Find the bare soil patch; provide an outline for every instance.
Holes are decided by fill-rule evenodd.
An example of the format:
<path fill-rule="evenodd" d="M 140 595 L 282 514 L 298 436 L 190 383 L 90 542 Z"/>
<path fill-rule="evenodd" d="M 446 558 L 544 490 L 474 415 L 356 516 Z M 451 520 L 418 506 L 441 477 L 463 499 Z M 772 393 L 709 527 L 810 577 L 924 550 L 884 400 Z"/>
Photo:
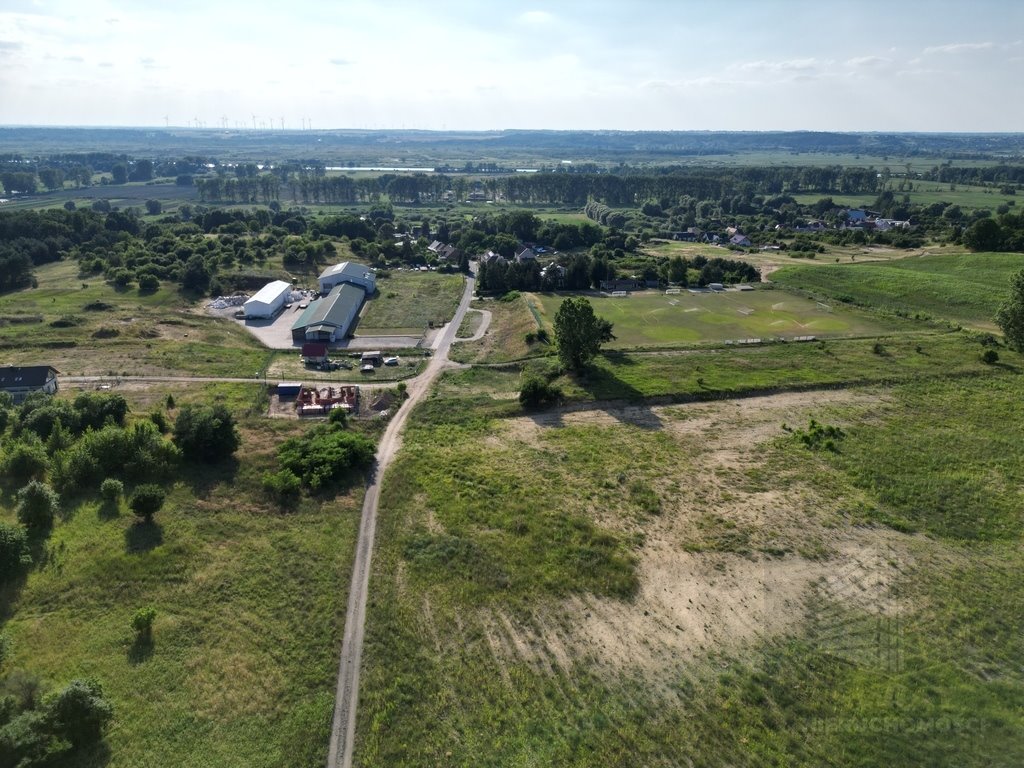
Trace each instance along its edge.
<path fill-rule="evenodd" d="M 647 408 L 640 406 L 564 413 L 550 412 L 508 421 L 503 439 L 533 444 L 545 430 L 563 425 L 592 424 L 613 428 L 624 423 L 669 432 L 702 471 L 666 479 L 660 489 L 662 512 L 639 526 L 633 521 L 612 521 L 596 510 L 600 523 L 643 533 L 643 543 L 637 552 L 640 590 L 631 602 L 583 595 L 546 607 L 523 619 L 488 610 L 481 618 L 492 653 L 546 670 L 567 670 L 576 659 L 590 659 L 613 674 L 628 671 L 641 673 L 656 685 L 672 667 L 716 651 L 741 652 L 752 643 L 789 633 L 801 623 L 810 602 L 827 600 L 884 614 L 901 610 L 890 589 L 909 560 L 908 537 L 891 531 L 844 525 L 837 514 L 836 500 L 818 488 L 781 481 L 777 488 L 749 482 L 747 471 L 763 466 L 770 443 L 782 435 L 781 423 L 805 424 L 810 416 L 842 424 L 842 411 L 883 409 L 887 402 L 876 393 L 848 390 L 783 394 L 713 403 Z"/>

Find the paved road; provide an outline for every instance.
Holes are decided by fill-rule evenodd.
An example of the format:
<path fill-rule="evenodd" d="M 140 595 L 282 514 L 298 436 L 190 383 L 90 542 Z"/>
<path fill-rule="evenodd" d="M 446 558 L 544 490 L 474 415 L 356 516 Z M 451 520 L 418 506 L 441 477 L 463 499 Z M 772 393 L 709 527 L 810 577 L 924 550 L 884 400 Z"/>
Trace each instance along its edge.
<path fill-rule="evenodd" d="M 328 768 L 351 768 L 353 755 L 361 657 L 364 635 L 365 613 L 372 552 L 381 481 L 387 468 L 399 450 L 402 430 L 408 415 L 417 402 L 427 393 L 432 383 L 448 364 L 448 353 L 470 303 L 475 283 L 475 273 L 467 281 L 461 302 L 453 318 L 436 340 L 434 355 L 423 374 L 408 381 L 408 399 L 390 422 L 379 444 L 369 486 L 365 495 L 347 608 L 337 683 L 335 708 L 331 732 Z"/>

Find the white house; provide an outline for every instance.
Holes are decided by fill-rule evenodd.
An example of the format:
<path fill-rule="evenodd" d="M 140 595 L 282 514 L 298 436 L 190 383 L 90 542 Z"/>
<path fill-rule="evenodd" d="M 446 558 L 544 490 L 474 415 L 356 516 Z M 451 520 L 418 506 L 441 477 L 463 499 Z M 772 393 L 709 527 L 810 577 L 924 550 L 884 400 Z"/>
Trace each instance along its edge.
<path fill-rule="evenodd" d="M 342 262 L 324 270 L 319 277 L 319 290 L 322 295 L 327 295 L 337 284 L 348 283 L 362 288 L 369 297 L 376 291 L 376 274 L 367 266 L 352 262 Z"/>
<path fill-rule="evenodd" d="M 267 284 L 253 296 L 245 302 L 243 309 L 246 319 L 268 318 L 273 317 L 285 304 L 291 294 L 291 285 L 285 281 L 277 280 Z"/>
<path fill-rule="evenodd" d="M 50 366 L 42 365 L 34 366 L 0 366 L 0 391 L 9 393 L 12 397 L 15 404 L 21 403 L 27 395 L 33 392 L 42 392 L 53 395 L 58 389 L 57 370 Z"/>

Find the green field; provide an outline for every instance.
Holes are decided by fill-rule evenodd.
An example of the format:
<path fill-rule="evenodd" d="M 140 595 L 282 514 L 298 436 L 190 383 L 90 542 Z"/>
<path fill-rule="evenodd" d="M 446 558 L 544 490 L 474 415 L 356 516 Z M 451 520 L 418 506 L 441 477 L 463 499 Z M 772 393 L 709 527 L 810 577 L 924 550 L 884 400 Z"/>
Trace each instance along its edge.
<path fill-rule="evenodd" d="M 955 185 L 955 189 L 940 183 L 914 180 L 914 191 L 903 192 L 893 185 L 889 185 L 898 200 L 908 195 L 912 204 L 925 205 L 941 202 L 959 206 L 965 209 L 988 209 L 993 211 L 1001 204 L 1016 205 L 1017 196 L 1001 194 L 998 188 L 963 185 Z M 877 195 L 850 196 L 839 194 L 831 195 L 819 193 L 813 194 L 797 194 L 793 196 L 799 203 L 806 205 L 813 204 L 824 197 L 831 197 L 836 204 L 853 208 L 873 208 Z"/>
<path fill-rule="evenodd" d="M 434 401 L 414 414 L 400 459 L 385 478 L 363 672 L 356 763 L 363 766 L 464 765 L 704 765 L 1015 766 L 1024 760 L 1021 598 L 1024 573 L 1019 505 L 1019 377 L 995 368 L 983 379 L 678 407 L 626 409 L 502 419 L 470 406 L 453 411 Z M 813 416 L 844 428 L 837 453 L 808 450 L 781 425 L 805 426 Z M 960 445 L 953 434 L 973 435 Z"/>
<path fill-rule="evenodd" d="M 212 317 L 165 282 L 154 294 L 140 294 L 136 288 L 117 289 L 96 275 L 80 277 L 76 262 L 62 261 L 39 266 L 35 272 L 39 288 L 21 290 L 0 295 L 0 358 L 6 364 L 50 364 L 66 375 L 200 374 L 227 376 L 252 375 L 266 366 L 271 353 L 233 321 Z"/>
<path fill-rule="evenodd" d="M 326 756 L 336 665 L 362 492 L 360 485 L 336 497 L 305 498 L 287 514 L 267 499 L 259 480 L 264 472 L 276 470 L 275 448 L 284 438 L 304 432 L 305 423 L 242 416 L 242 444 L 235 459 L 213 466 L 188 466 L 168 487 L 168 501 L 150 526 L 137 521 L 122 500 L 118 511 L 103 506 L 93 491 L 69 499 L 26 580 L 0 591 L 1 629 L 11 642 L 3 672 L 35 676 L 47 691 L 77 677 L 97 677 L 112 702 L 116 718 L 105 739 L 110 752 L 93 751 L 67 764 L 87 768 L 156 768 L 160 766 L 322 766 Z M 254 385 L 175 388 L 164 384 L 158 394 L 173 393 L 180 403 L 221 401 L 242 407 L 256 396 Z M 148 604 L 158 610 L 151 645 L 134 643 L 130 620 L 135 610 Z M 154 391 L 123 391 L 140 416 L 163 404 Z M 0 505 L 0 520 L 14 518 L 12 491 L 5 480 Z"/>
<path fill-rule="evenodd" d="M 605 346 L 610 349 L 680 345 L 698 342 L 805 336 L 860 336 L 890 333 L 904 326 L 836 306 L 822 307 L 815 302 L 787 292 L 767 290 L 690 293 L 684 289 L 681 294 L 667 295 L 660 291 L 636 292 L 624 298 L 591 297 L 596 314 L 612 322 L 616 340 Z M 548 325 L 552 322 L 565 296 L 538 293 Z"/>
<path fill-rule="evenodd" d="M 462 275 L 431 272 L 396 271 L 391 272 L 389 277 L 378 279 L 377 294 L 368 301 L 356 330 L 356 335 L 420 335 L 431 322 L 436 326 L 451 319 L 462 296 L 464 281 Z"/>
<path fill-rule="evenodd" d="M 773 282 L 833 301 L 837 299 L 904 315 L 923 315 L 988 329 L 994 328 L 993 318 L 999 305 L 1007 295 L 1010 277 L 1024 267 L 1024 255 L 1012 253 L 958 253 L 909 258 L 885 264 L 855 264 L 785 267 L 772 274 Z"/>

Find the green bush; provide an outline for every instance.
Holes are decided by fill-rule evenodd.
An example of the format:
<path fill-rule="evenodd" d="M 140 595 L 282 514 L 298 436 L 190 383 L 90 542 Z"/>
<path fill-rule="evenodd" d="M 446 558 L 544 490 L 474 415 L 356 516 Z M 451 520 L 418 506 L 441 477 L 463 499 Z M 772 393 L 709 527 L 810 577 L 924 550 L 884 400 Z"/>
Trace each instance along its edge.
<path fill-rule="evenodd" d="M 144 484 L 136 488 L 129 502 L 129 506 L 134 514 L 145 519 L 147 522 L 151 520 L 154 514 L 161 509 L 166 498 L 165 491 L 159 486 L 152 484 Z"/>
<path fill-rule="evenodd" d="M 364 436 L 346 431 L 329 424 L 315 427 L 303 437 L 289 439 L 279 447 L 278 456 L 281 466 L 295 475 L 309 488 L 317 490 L 340 484 L 351 470 L 366 467 L 372 462 L 374 454 L 374 444 Z"/>
<path fill-rule="evenodd" d="M 0 584 L 16 576 L 26 567 L 31 564 L 31 557 L 29 552 L 26 532 L 21 526 L 13 525 L 0 521 Z"/>
<path fill-rule="evenodd" d="M 556 404 L 562 399 L 563 394 L 560 388 L 550 384 L 539 377 L 534 375 L 529 375 L 524 378 L 519 394 L 519 403 L 526 408 L 538 408 Z"/>
<path fill-rule="evenodd" d="M 981 355 L 981 361 L 986 364 L 992 365 L 999 361 L 999 354 L 995 349 L 987 348 Z"/>
<path fill-rule="evenodd" d="M 109 701 L 104 697 L 101 685 L 95 680 L 75 680 L 46 702 L 50 722 L 55 734 L 66 739 L 76 748 L 98 742 L 102 737 L 103 731 L 113 716 L 113 708 Z"/>
<path fill-rule="evenodd" d="M 152 626 L 157 615 L 156 609 L 151 606 L 146 606 L 135 611 L 132 618 L 131 624 L 137 639 L 144 640 L 150 639 L 152 634 Z"/>
<path fill-rule="evenodd" d="M 124 487 L 122 482 L 114 478 L 107 478 L 101 483 L 100 492 L 102 499 L 109 504 L 116 504 L 122 496 L 124 491 Z"/>
<path fill-rule="evenodd" d="M 232 416 L 224 405 L 207 406 L 187 405 L 179 411 L 175 421 L 173 435 L 174 441 L 187 460 L 198 462 L 214 462 L 223 460 L 233 454 L 239 445 L 239 439 Z"/>
<path fill-rule="evenodd" d="M 59 508 L 59 496 L 48 484 L 33 480 L 16 494 L 18 520 L 29 529 L 46 529 L 50 527 Z"/>
<path fill-rule="evenodd" d="M 293 472 L 286 468 L 275 473 L 265 473 L 262 478 L 262 486 L 266 493 L 282 506 L 289 506 L 297 502 L 301 489 L 301 479 Z"/>
<path fill-rule="evenodd" d="M 44 446 L 38 438 L 31 438 L 27 436 L 14 445 L 8 453 L 3 463 L 4 475 L 18 481 L 24 481 L 34 478 L 40 478 L 44 476 L 48 468 L 49 462 Z"/>

